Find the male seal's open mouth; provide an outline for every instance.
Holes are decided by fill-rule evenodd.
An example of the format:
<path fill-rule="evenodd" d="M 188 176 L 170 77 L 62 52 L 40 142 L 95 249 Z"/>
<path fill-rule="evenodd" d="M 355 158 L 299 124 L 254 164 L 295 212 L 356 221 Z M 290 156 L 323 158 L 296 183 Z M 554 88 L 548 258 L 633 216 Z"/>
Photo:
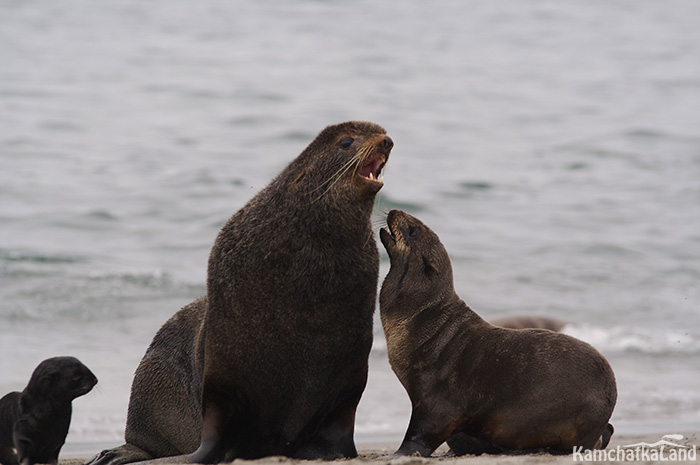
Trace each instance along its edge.
<path fill-rule="evenodd" d="M 358 175 L 371 181 L 381 183 L 383 180 L 383 171 L 386 164 L 386 155 L 378 152 L 369 157 L 358 170 Z"/>

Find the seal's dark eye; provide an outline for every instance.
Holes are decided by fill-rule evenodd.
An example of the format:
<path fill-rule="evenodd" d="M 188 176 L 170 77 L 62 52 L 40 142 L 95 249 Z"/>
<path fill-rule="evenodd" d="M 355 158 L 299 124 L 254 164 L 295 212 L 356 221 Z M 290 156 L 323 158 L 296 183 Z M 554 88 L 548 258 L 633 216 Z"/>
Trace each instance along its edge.
<path fill-rule="evenodd" d="M 353 139 L 351 138 L 345 138 L 340 141 L 339 146 L 343 149 L 347 149 L 352 145 L 353 141 Z"/>

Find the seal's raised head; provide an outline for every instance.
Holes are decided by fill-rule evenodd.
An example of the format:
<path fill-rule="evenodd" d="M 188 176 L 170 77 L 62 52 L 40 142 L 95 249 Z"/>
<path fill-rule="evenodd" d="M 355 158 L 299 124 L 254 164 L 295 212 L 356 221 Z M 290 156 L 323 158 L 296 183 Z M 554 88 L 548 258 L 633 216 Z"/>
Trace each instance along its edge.
<path fill-rule="evenodd" d="M 333 198 L 348 196 L 374 196 L 383 186 L 383 170 L 394 143 L 382 127 L 370 122 L 358 122 L 352 121 L 326 127 L 315 139 L 284 172 L 282 178 L 288 181 L 297 194 L 307 194 L 319 199 L 329 195 Z"/>
<path fill-rule="evenodd" d="M 387 217 L 387 227 L 380 230 L 380 238 L 390 257 L 391 267 L 382 287 L 382 298 L 392 302 L 411 301 L 411 307 L 432 301 L 436 298 L 454 292 L 452 270 L 448 253 L 436 234 L 420 220 L 400 210 L 391 210 Z"/>
<path fill-rule="evenodd" d="M 49 397 L 68 402 L 89 392 L 97 382 L 97 378 L 87 367 L 74 357 L 54 357 L 41 362 L 34 371 L 27 387 L 28 394 Z"/>

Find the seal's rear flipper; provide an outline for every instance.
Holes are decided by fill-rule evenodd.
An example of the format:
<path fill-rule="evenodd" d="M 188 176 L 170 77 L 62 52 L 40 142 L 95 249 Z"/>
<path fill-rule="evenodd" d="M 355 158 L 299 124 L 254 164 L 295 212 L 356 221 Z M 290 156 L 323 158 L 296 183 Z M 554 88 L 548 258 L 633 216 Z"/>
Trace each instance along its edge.
<path fill-rule="evenodd" d="M 104 450 L 83 465 L 118 465 L 148 460 L 153 458 L 149 453 L 131 444 L 125 444 L 114 449 Z"/>
<path fill-rule="evenodd" d="M 452 453 L 456 456 L 467 455 L 480 455 L 484 453 L 495 454 L 503 453 L 503 449 L 499 448 L 488 442 L 474 437 L 463 432 L 457 432 L 448 438 L 446 442 L 449 446 Z"/>
<path fill-rule="evenodd" d="M 609 422 L 601 435 L 601 444 L 600 449 L 605 449 L 609 443 L 610 439 L 614 432 L 614 427 Z"/>

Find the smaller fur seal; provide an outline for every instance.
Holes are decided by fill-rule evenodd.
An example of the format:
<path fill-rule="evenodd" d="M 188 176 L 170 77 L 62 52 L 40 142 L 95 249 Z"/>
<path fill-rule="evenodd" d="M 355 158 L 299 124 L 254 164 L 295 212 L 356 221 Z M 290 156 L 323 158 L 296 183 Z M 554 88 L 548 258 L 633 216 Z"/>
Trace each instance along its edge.
<path fill-rule="evenodd" d="M 591 346 L 570 336 L 544 329 L 508 329 L 491 325 L 476 314 L 455 292 L 449 256 L 437 235 L 419 220 L 403 212 L 395 210 L 390 212 L 387 219 L 388 227 L 380 230 L 380 238 L 390 257 L 391 266 L 380 291 L 380 310 L 391 366 L 408 393 L 413 407 L 411 419 L 403 442 L 395 455 L 429 455 L 446 440 L 457 455 L 544 450 L 553 453 L 571 453 L 575 445 L 586 449 L 606 447 L 613 430 L 608 422 L 616 402 L 617 393 L 613 371 L 605 358 Z"/>
<path fill-rule="evenodd" d="M 0 463 L 7 465 L 29 465 L 37 463 L 57 464 L 60 450 L 68 433 L 72 411 L 72 400 L 89 392 L 98 381 L 93 373 L 75 357 L 55 357 L 42 361 L 34 371 L 26 388 L 21 392 L 11 392 L 0 399 Z"/>
<path fill-rule="evenodd" d="M 505 328 L 518 329 L 537 329 L 535 328 L 546 329 L 554 331 L 560 331 L 567 323 L 561 320 L 545 316 L 531 315 L 514 315 L 504 317 L 491 321 L 493 325 Z"/>

